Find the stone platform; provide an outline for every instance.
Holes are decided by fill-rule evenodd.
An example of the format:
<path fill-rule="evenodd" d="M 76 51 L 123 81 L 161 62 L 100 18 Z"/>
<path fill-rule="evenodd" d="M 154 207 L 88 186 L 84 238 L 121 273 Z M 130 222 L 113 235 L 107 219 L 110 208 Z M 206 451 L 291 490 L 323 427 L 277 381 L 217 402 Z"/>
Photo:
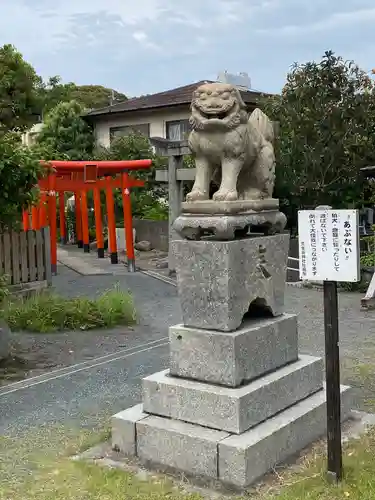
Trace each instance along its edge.
<path fill-rule="evenodd" d="M 245 487 L 266 473 L 273 467 L 324 434 L 326 429 L 326 399 L 323 381 L 323 363 L 321 358 L 298 355 L 297 316 L 285 314 L 274 318 L 251 320 L 232 333 L 198 329 L 177 325 L 170 328 L 171 368 L 143 378 L 143 403 L 113 416 L 112 424 L 112 443 L 114 448 L 127 456 L 136 456 L 147 465 L 152 464 L 182 471 L 187 474 L 217 479 L 232 486 Z M 342 418 L 347 418 L 352 407 L 351 392 L 348 387 L 342 387 Z"/>
<path fill-rule="evenodd" d="M 171 375 L 227 386 L 235 387 L 262 375 L 298 360 L 298 338 L 297 315 L 283 314 L 276 318 L 254 320 L 245 322 L 243 326 L 237 330 L 230 332 L 222 332 L 186 327 L 182 325 L 171 326 L 169 330 L 170 348 L 170 369 Z"/>
<path fill-rule="evenodd" d="M 168 370 L 157 373 L 143 379 L 143 408 L 145 412 L 155 415 L 171 418 L 237 434 L 241 434 L 254 426 L 316 392 L 323 388 L 322 378 L 323 364 L 321 359 L 308 356 L 303 356 L 297 361 L 256 380 L 251 383 L 234 388 L 224 387 L 170 376 Z"/>
<path fill-rule="evenodd" d="M 230 486 L 246 487 L 261 477 L 278 464 L 297 453 L 309 444 L 324 435 L 326 428 L 326 394 L 324 389 L 239 435 L 213 429 L 169 418 L 151 415 L 143 411 L 141 404 L 117 414 L 112 419 L 112 447 L 127 456 L 136 456 L 145 463 L 165 466 L 190 475 L 217 479 Z M 342 405 L 342 420 L 348 419 L 352 405 L 351 390 L 343 385 L 341 389 Z"/>
<path fill-rule="evenodd" d="M 112 443 L 114 448 L 126 455 L 138 457 L 144 464 L 183 472 L 190 476 L 200 476 L 217 480 L 236 487 L 246 487 L 277 465 L 326 433 L 326 395 L 323 379 L 323 363 L 321 358 L 298 355 L 297 316 L 284 313 L 284 292 L 289 243 L 289 234 L 277 234 L 270 236 L 249 237 L 231 241 L 204 240 L 196 241 L 180 240 L 171 242 L 177 264 L 176 270 L 183 324 L 170 327 L 170 368 L 144 378 L 142 404 L 119 413 L 112 419 Z M 342 387 L 342 419 L 348 418 L 352 405 L 352 394 L 348 387 Z"/>

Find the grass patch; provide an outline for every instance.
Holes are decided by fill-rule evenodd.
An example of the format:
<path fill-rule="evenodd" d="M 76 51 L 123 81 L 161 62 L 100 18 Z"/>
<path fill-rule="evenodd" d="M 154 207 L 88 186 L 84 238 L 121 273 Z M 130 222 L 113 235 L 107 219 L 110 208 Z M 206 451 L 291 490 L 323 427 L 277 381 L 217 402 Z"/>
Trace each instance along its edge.
<path fill-rule="evenodd" d="M 83 461 L 71 461 L 70 456 L 108 438 L 108 430 L 99 429 L 95 431 L 77 431 L 54 426 L 34 430 L 25 435 L 15 439 L 0 438 L 0 500 L 144 500 L 148 499 L 159 500 L 198 500 L 200 496 L 183 494 L 166 478 L 159 476 L 143 481 L 124 471 L 100 467 Z"/>
<path fill-rule="evenodd" d="M 27 298 L 19 298 L 12 296 L 6 297 L 1 305 L 1 315 L 13 331 L 25 331 L 37 333 L 45 333 L 68 330 L 86 330 L 102 328 L 109 328 L 119 325 L 129 325 L 135 323 L 135 310 L 131 295 L 116 286 L 93 299 L 82 297 L 67 298 L 48 291 L 44 291 Z"/>
<path fill-rule="evenodd" d="M 370 413 L 375 413 L 375 366 L 373 362 L 371 363 L 360 361 L 354 358 L 344 358 L 341 362 L 341 376 L 344 383 L 351 386 L 358 398 L 358 402 L 360 403 L 360 409 Z M 373 348 L 370 352 L 373 358 Z"/>
<path fill-rule="evenodd" d="M 298 500 L 302 499 L 315 500 L 340 500 L 348 498 L 354 500 L 373 500 L 375 496 L 375 428 L 366 435 L 362 435 L 361 439 L 351 441 L 344 446 L 344 480 L 338 485 L 329 483 L 326 478 L 326 462 L 324 456 L 325 447 L 321 446 L 315 448 L 313 452 L 303 460 L 298 471 L 284 470 L 273 484 L 264 487 L 254 496 L 260 500 Z"/>
<path fill-rule="evenodd" d="M 13 439 L 0 437 L 0 500 L 124 500 L 141 500 L 145 499 L 164 500 L 198 500 L 202 497 L 183 486 L 179 487 L 163 475 L 150 475 L 148 479 L 142 480 L 125 471 L 107 468 L 83 461 L 71 461 L 69 457 L 108 438 L 110 433 L 107 428 L 100 428 L 93 431 L 74 430 L 56 426 L 45 426 Z M 373 500 L 375 496 L 375 429 L 358 439 L 346 444 L 344 448 L 344 460 L 345 478 L 339 486 L 329 484 L 326 480 L 326 465 L 324 457 L 324 445 L 320 443 L 296 466 L 290 469 L 279 470 L 275 475 L 267 479 L 260 488 L 250 490 L 242 496 L 233 495 L 233 500 L 251 498 L 255 500 L 337 500 L 341 499 L 366 500 Z M 214 498 L 220 499 L 222 495 L 218 494 Z"/>

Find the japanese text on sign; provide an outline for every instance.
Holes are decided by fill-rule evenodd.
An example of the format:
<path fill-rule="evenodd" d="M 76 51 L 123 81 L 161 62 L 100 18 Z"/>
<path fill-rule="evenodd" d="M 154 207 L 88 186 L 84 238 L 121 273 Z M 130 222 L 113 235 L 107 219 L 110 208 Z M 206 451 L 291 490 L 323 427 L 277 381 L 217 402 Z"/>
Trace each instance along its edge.
<path fill-rule="evenodd" d="M 313 211 L 299 211 L 298 219 L 300 269 L 300 276 L 302 280 L 355 282 L 360 280 L 359 255 L 358 210 L 315 210 Z"/>

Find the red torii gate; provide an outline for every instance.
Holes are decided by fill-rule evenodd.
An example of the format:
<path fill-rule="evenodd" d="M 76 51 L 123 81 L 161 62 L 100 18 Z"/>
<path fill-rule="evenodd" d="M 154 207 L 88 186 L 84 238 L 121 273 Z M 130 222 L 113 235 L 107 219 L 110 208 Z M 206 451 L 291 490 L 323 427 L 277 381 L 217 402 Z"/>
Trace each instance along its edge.
<path fill-rule="evenodd" d="M 75 197 L 76 225 L 76 233 L 79 247 L 83 248 L 85 253 L 90 251 L 87 200 L 87 192 L 93 190 L 98 258 L 104 258 L 104 244 L 100 196 L 101 189 L 105 189 L 108 226 L 109 249 L 112 264 L 118 264 L 113 189 L 121 188 L 122 194 L 128 271 L 135 272 L 135 263 L 130 188 L 144 186 L 144 182 L 129 176 L 129 170 L 149 169 L 152 164 L 152 160 L 96 161 L 79 161 L 41 160 L 42 164 L 49 168 L 53 168 L 52 172 L 38 182 L 41 193 L 39 204 L 31 208 L 31 228 L 35 230 L 50 224 L 51 263 L 52 272 L 57 273 L 57 254 L 56 193 L 59 192 L 60 236 L 62 241 L 66 240 L 64 191 L 73 192 Z M 23 219 L 24 231 L 29 229 L 29 212 L 24 210 Z M 117 178 L 116 174 L 121 174 Z"/>

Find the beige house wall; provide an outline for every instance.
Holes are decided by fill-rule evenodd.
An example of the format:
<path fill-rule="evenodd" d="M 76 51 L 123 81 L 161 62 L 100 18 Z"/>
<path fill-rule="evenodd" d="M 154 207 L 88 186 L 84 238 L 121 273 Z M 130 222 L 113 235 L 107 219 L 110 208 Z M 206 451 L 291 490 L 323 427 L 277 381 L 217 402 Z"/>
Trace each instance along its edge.
<path fill-rule="evenodd" d="M 21 138 L 22 144 L 28 147 L 29 147 L 35 144 L 37 135 L 38 135 L 43 127 L 43 123 L 37 123 L 28 131 L 22 134 Z"/>
<path fill-rule="evenodd" d="M 119 113 L 112 116 L 108 115 L 104 117 L 95 117 L 94 128 L 97 145 L 101 145 L 108 148 L 110 144 L 110 129 L 116 127 L 129 126 L 148 123 L 150 126 L 150 137 L 159 137 L 166 138 L 166 125 L 168 121 L 188 120 L 190 116 L 190 110 L 187 105 L 186 108 L 174 109 L 158 109 L 139 112 L 133 112 Z"/>

